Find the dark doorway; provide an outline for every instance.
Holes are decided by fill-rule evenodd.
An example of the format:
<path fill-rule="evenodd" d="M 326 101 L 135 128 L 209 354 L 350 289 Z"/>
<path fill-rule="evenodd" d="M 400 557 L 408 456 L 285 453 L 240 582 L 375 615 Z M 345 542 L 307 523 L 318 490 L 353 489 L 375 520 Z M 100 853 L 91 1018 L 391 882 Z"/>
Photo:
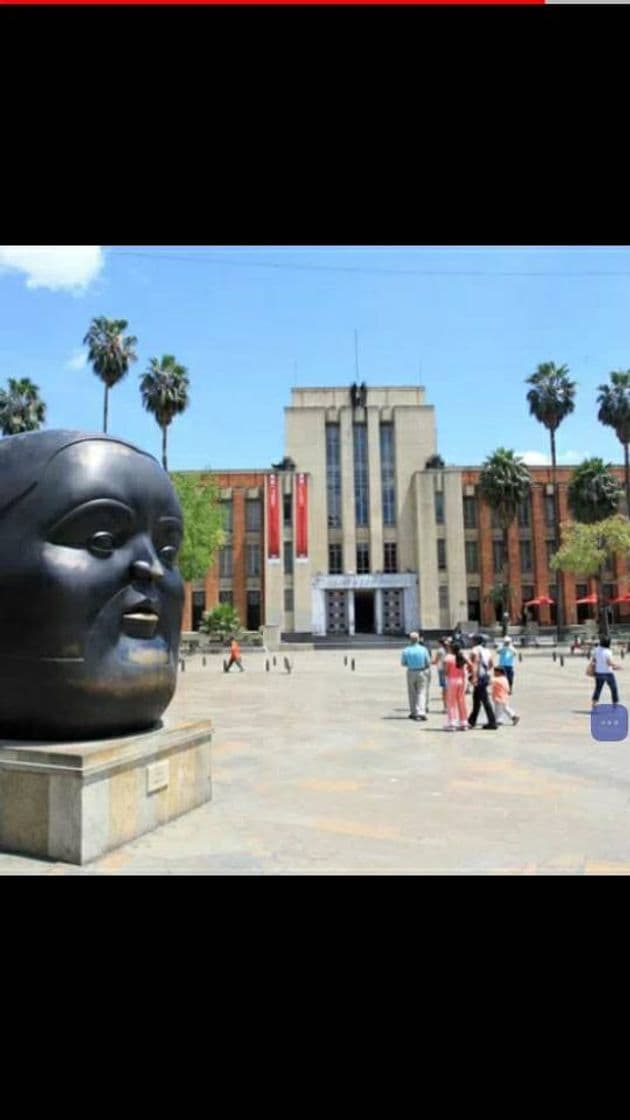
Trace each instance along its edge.
<path fill-rule="evenodd" d="M 374 591 L 355 591 L 355 633 L 374 633 L 375 626 L 374 613 Z"/>
<path fill-rule="evenodd" d="M 192 631 L 198 632 L 199 628 L 205 608 L 205 590 L 197 590 L 192 592 Z"/>
<path fill-rule="evenodd" d="M 259 590 L 247 591 L 247 614 L 246 627 L 248 631 L 255 631 L 259 629 L 261 622 L 261 596 Z"/>

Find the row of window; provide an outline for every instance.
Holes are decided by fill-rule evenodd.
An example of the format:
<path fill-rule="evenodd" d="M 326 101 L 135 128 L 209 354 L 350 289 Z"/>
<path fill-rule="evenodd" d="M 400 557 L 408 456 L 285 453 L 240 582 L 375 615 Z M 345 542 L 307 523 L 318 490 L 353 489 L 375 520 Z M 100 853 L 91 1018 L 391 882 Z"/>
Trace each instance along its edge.
<path fill-rule="evenodd" d="M 479 574 L 479 546 L 477 541 L 465 541 L 465 566 L 468 574 Z M 519 540 L 520 572 L 526 574 L 533 571 L 533 552 L 532 541 L 528 540 Z M 493 574 L 502 574 L 504 569 L 505 552 L 503 541 L 496 540 L 492 541 L 493 562 Z M 551 567 L 550 562 L 557 549 L 556 539 L 547 539 L 545 543 L 547 568 Z"/>
<path fill-rule="evenodd" d="M 473 496 L 464 496 L 463 501 L 464 529 L 476 529 L 478 525 L 478 499 Z M 526 529 L 531 527 L 531 499 L 529 495 L 519 506 L 517 514 L 517 521 L 519 528 Z M 546 527 L 553 528 L 555 524 L 555 510 L 554 495 L 544 494 L 544 518 Z M 497 511 L 491 510 L 491 527 L 496 530 L 501 527 Z M 436 506 L 436 521 L 437 519 L 437 504 Z"/>
<path fill-rule="evenodd" d="M 329 545 L 328 555 L 329 559 L 329 574 L 334 575 L 343 574 L 343 549 L 341 544 L 337 543 Z M 385 542 L 384 547 L 384 562 L 383 569 L 384 573 L 394 573 L 398 572 L 397 547 L 396 542 Z M 356 574 L 370 574 L 370 558 L 369 545 L 365 543 L 358 543 L 356 550 Z"/>
<path fill-rule="evenodd" d="M 262 503 L 260 499 L 246 499 L 245 504 L 245 530 L 248 532 L 262 532 Z M 222 500 L 220 503 L 223 519 L 223 527 L 224 531 L 229 533 L 233 532 L 233 503 L 231 499 L 229 500 Z M 291 503 L 291 495 L 287 495 L 289 501 Z"/>
<path fill-rule="evenodd" d="M 369 523 L 369 478 L 368 433 L 366 424 L 353 424 L 353 453 L 355 524 L 360 527 L 366 527 Z M 329 423 L 326 427 L 327 516 L 329 528 L 342 528 L 341 466 L 341 444 L 340 425 Z M 382 423 L 379 432 L 382 512 L 383 525 L 392 526 L 396 524 L 395 478 L 395 459 L 393 423 Z"/>

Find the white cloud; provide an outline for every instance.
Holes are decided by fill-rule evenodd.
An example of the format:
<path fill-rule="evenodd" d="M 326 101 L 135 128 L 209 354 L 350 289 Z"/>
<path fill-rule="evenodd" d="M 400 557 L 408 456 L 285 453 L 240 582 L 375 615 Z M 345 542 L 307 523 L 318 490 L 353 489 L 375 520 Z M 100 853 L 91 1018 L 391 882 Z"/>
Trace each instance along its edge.
<path fill-rule="evenodd" d="M 87 355 L 85 351 L 81 350 L 75 350 L 72 356 L 66 363 L 66 367 L 67 369 L 76 371 L 84 369 L 87 364 Z"/>
<path fill-rule="evenodd" d="M 104 254 L 101 246 L 0 246 L 0 270 L 11 269 L 25 274 L 27 287 L 33 289 L 42 287 L 57 290 L 82 291 L 99 274 L 104 264 Z"/>
<path fill-rule="evenodd" d="M 527 465 L 536 466 L 551 466 L 551 460 L 549 452 L 542 452 L 534 450 L 528 450 L 526 451 L 519 451 L 515 454 L 522 458 Z M 584 455 L 577 451 L 570 450 L 565 452 L 561 452 L 557 454 L 557 461 L 558 465 L 572 465 L 580 463 L 583 459 Z"/>

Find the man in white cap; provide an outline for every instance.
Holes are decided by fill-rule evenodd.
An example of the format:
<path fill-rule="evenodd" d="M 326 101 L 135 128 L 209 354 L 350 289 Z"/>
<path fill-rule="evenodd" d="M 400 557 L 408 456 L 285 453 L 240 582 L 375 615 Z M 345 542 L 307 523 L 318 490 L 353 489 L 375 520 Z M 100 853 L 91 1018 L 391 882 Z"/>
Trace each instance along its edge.
<path fill-rule="evenodd" d="M 427 717 L 426 713 L 428 698 L 428 690 L 430 670 L 430 657 L 425 645 L 420 642 L 420 636 L 417 631 L 413 631 L 409 634 L 410 644 L 402 651 L 401 660 L 401 665 L 407 669 L 407 683 L 410 712 L 409 719 L 426 721 Z"/>
<path fill-rule="evenodd" d="M 503 639 L 503 643 L 499 651 L 498 660 L 498 665 L 505 670 L 505 674 L 508 682 L 510 696 L 513 691 L 515 654 L 511 638 L 507 636 Z"/>

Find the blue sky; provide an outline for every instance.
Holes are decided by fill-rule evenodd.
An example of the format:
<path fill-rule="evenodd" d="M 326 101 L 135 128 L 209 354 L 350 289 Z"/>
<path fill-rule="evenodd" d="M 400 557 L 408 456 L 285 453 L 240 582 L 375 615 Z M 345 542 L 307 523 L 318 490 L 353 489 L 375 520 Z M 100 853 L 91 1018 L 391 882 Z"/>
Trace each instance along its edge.
<path fill-rule="evenodd" d="M 83 337 L 94 315 L 128 318 L 130 332 L 138 336 L 138 362 L 110 395 L 109 430 L 160 456 L 160 433 L 154 420 L 142 408 L 137 384 L 151 356 L 171 353 L 190 370 L 191 404 L 187 413 L 175 419 L 168 434 L 170 469 L 267 467 L 284 453 L 284 409 L 292 386 L 350 385 L 355 379 L 355 329 L 358 333 L 359 375 L 369 385 L 424 385 L 428 402 L 436 407 L 439 450 L 449 464 L 478 464 L 500 444 L 544 458 L 548 452 L 548 435 L 528 414 L 525 379 L 541 361 L 566 363 L 578 385 L 576 410 L 559 428 L 559 461 L 577 461 L 594 453 L 620 464 L 623 452 L 613 432 L 596 421 L 596 390 L 612 370 L 630 368 L 630 248 L 622 247 L 104 247 L 0 247 L 0 382 L 25 375 L 37 383 L 48 407 L 47 426 L 99 431 L 102 423 L 102 385 L 86 364 Z"/>

